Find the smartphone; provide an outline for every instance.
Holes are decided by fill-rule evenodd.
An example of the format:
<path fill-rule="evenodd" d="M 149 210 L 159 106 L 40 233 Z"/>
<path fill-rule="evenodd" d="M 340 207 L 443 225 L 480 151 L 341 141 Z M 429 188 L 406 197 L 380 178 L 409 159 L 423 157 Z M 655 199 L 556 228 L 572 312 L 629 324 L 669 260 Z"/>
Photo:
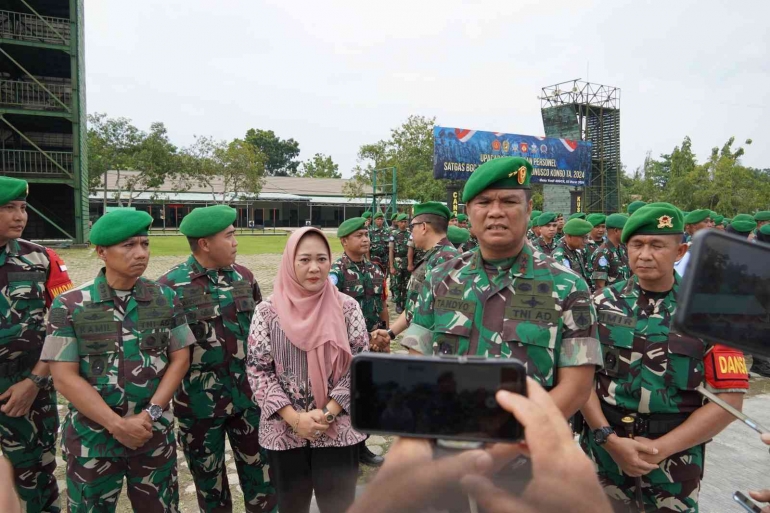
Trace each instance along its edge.
<path fill-rule="evenodd" d="M 427 357 L 365 353 L 354 357 L 351 369 L 351 418 L 354 429 L 365 433 L 475 442 L 514 442 L 523 438 L 523 428 L 512 414 L 502 409 L 497 403 L 495 395 L 499 389 L 526 395 L 526 373 L 523 363 L 514 359 L 491 359 L 468 357 Z"/>
<path fill-rule="evenodd" d="M 701 230 L 695 234 L 690 250 L 691 256 L 687 271 L 682 280 L 677 300 L 678 304 L 673 325 L 681 331 L 700 338 L 737 348 L 749 354 L 770 356 L 770 266 L 766 264 L 770 258 L 770 245 L 754 243 L 742 238 L 715 230 Z"/>
<path fill-rule="evenodd" d="M 755 503 L 740 491 L 736 491 L 733 496 L 733 499 L 743 507 L 747 511 L 751 513 L 762 513 L 762 509 Z"/>

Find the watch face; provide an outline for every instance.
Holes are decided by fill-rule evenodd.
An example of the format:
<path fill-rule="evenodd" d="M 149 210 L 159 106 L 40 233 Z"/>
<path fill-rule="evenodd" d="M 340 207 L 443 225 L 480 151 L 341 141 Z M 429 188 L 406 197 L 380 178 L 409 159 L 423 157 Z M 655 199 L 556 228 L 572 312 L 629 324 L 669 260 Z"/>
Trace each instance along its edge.
<path fill-rule="evenodd" d="M 161 407 L 157 405 L 151 405 L 149 409 L 149 413 L 152 419 L 155 420 L 159 419 L 162 415 L 163 411 Z"/>
<path fill-rule="evenodd" d="M 326 415 L 326 419 L 327 423 L 330 423 L 334 421 L 335 417 L 333 414 L 330 413 Z"/>

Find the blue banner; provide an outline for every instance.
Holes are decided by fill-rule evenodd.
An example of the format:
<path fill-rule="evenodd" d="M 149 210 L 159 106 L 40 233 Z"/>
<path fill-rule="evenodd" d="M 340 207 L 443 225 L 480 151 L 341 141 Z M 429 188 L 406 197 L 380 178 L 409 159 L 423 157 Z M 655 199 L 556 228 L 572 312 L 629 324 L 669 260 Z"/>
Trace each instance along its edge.
<path fill-rule="evenodd" d="M 590 180 L 591 158 L 591 143 L 564 139 L 478 131 L 434 126 L 434 178 L 441 179 L 467 180 L 477 167 L 487 161 L 504 156 L 518 156 L 527 158 L 534 168 L 531 183 L 576 186 L 585 186 Z"/>

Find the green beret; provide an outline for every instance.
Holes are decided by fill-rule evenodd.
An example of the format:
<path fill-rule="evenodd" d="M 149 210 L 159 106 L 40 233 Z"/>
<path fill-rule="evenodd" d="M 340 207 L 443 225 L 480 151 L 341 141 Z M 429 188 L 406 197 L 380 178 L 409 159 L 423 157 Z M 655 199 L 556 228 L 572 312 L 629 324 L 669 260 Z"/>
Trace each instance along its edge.
<path fill-rule="evenodd" d="M 404 221 L 408 219 L 408 215 L 406 213 L 402 213 L 398 215 L 396 219 L 397 222 Z"/>
<path fill-rule="evenodd" d="M 563 233 L 567 235 L 574 236 L 584 236 L 588 234 L 593 228 L 592 224 L 580 218 L 570 219 L 570 220 L 566 222 L 563 228 Z"/>
<path fill-rule="evenodd" d="M 92 226 L 90 233 L 90 242 L 95 245 L 102 246 L 111 246 L 117 244 L 135 236 L 146 235 L 153 221 L 152 216 L 145 211 L 125 209 L 119 209 L 108 213 L 99 218 Z"/>
<path fill-rule="evenodd" d="M 738 214 L 732 218 L 732 221 L 739 220 L 750 221 L 754 221 L 754 217 L 748 214 Z"/>
<path fill-rule="evenodd" d="M 457 218 L 458 222 L 466 222 L 468 221 L 468 217 L 467 214 L 462 213 L 458 213 L 460 214 L 457 214 Z"/>
<path fill-rule="evenodd" d="M 761 212 L 757 212 L 754 216 L 754 220 L 757 221 L 770 221 L 770 211 L 759 211 Z"/>
<path fill-rule="evenodd" d="M 569 220 L 576 219 L 586 220 L 586 214 L 583 212 L 578 212 L 574 213 L 569 216 Z"/>
<path fill-rule="evenodd" d="M 464 187 L 462 201 L 466 204 L 486 189 L 529 189 L 531 175 L 533 170 L 532 165 L 523 157 L 501 157 L 486 162 L 474 170 Z"/>
<path fill-rule="evenodd" d="M 376 219 L 380 218 L 384 218 L 384 214 L 382 212 L 378 211 L 378 212 L 374 214 L 373 218 Z"/>
<path fill-rule="evenodd" d="M 558 212 L 556 213 L 555 214 L 556 218 L 559 219 L 557 218 L 562 218 L 564 217 L 563 213 Z"/>
<path fill-rule="evenodd" d="M 393 214 L 390 219 L 391 222 L 395 221 L 399 214 L 398 212 L 397 212 Z"/>
<path fill-rule="evenodd" d="M 450 221 L 452 219 L 457 219 L 457 214 L 456 212 L 452 212 L 450 217 Z"/>
<path fill-rule="evenodd" d="M 226 205 L 217 205 L 215 206 L 195 208 L 183 218 L 178 230 L 185 236 L 195 238 L 207 237 L 218 233 L 232 225 L 236 219 L 238 211 Z"/>
<path fill-rule="evenodd" d="M 721 215 L 717 214 L 716 215 L 712 215 L 712 220 L 715 224 L 716 225 L 722 224 L 725 218 Z"/>
<path fill-rule="evenodd" d="M 601 224 L 605 224 L 606 222 L 606 215 L 598 213 L 594 213 L 596 214 L 591 214 L 587 216 L 586 220 L 590 223 L 595 227 Z"/>
<path fill-rule="evenodd" d="M 531 221 L 535 221 L 542 215 L 543 211 L 538 210 L 534 210 L 531 212 L 530 219 Z"/>
<path fill-rule="evenodd" d="M 759 232 L 763 234 L 763 235 L 767 235 L 770 236 L 770 224 L 766 224 L 759 228 Z"/>
<path fill-rule="evenodd" d="M 365 219 L 368 219 L 372 217 L 372 213 L 369 211 L 367 211 L 363 213 L 361 217 Z"/>
<path fill-rule="evenodd" d="M 361 217 L 355 217 L 346 220 L 338 227 L 337 234 L 339 238 L 345 237 L 361 229 L 365 229 L 365 218 Z"/>
<path fill-rule="evenodd" d="M 675 207 L 668 203 L 652 203 L 640 208 L 629 218 L 624 227 L 621 236 L 621 242 L 626 243 L 635 234 L 656 235 L 682 234 L 684 231 L 684 221 L 681 212 Z"/>
<path fill-rule="evenodd" d="M 742 233 L 748 233 L 753 231 L 757 226 L 757 222 L 752 219 L 739 218 L 741 215 L 734 217 L 731 223 L 732 228 L 736 231 Z"/>
<path fill-rule="evenodd" d="M 455 226 L 449 226 L 447 230 L 447 237 L 452 244 L 461 244 L 467 242 L 470 238 L 470 234 L 469 230 Z"/>
<path fill-rule="evenodd" d="M 0 206 L 5 205 L 13 201 L 25 201 L 28 194 L 28 183 L 24 180 L 8 177 L 0 176 Z"/>
<path fill-rule="evenodd" d="M 451 213 L 447 206 L 440 202 L 430 201 L 419 204 L 414 207 L 413 215 L 416 216 L 424 214 L 430 214 L 449 219 Z"/>
<path fill-rule="evenodd" d="M 629 218 L 624 215 L 616 213 L 617 214 L 612 214 L 606 218 L 606 228 L 613 228 L 622 229 L 625 225 Z"/>
<path fill-rule="evenodd" d="M 647 203 L 643 201 L 635 201 L 631 203 L 627 206 L 627 211 L 629 215 L 633 214 L 635 211 L 644 206 L 648 204 Z"/>
<path fill-rule="evenodd" d="M 684 224 L 697 224 L 705 220 L 710 217 L 711 211 L 707 209 L 700 209 L 689 212 L 684 218 Z"/>
<path fill-rule="evenodd" d="M 534 223 L 535 226 L 544 226 L 552 222 L 555 222 L 556 218 L 556 214 L 552 212 L 545 212 L 540 215 Z"/>

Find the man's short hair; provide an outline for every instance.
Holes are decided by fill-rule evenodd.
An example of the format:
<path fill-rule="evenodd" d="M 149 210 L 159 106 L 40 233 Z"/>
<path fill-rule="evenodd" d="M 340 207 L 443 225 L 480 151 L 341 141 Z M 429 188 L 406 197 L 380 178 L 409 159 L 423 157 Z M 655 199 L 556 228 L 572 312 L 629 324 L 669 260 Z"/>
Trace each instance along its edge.
<path fill-rule="evenodd" d="M 434 231 L 438 234 L 442 235 L 446 234 L 448 227 L 449 220 L 446 218 L 438 215 L 430 214 L 422 214 L 414 217 L 413 223 L 418 222 L 425 222 L 429 223 L 430 227 Z"/>
<path fill-rule="evenodd" d="M 199 246 L 198 242 L 200 238 L 201 237 L 187 237 L 187 240 L 190 248 L 193 253 L 194 253 L 200 249 Z"/>

